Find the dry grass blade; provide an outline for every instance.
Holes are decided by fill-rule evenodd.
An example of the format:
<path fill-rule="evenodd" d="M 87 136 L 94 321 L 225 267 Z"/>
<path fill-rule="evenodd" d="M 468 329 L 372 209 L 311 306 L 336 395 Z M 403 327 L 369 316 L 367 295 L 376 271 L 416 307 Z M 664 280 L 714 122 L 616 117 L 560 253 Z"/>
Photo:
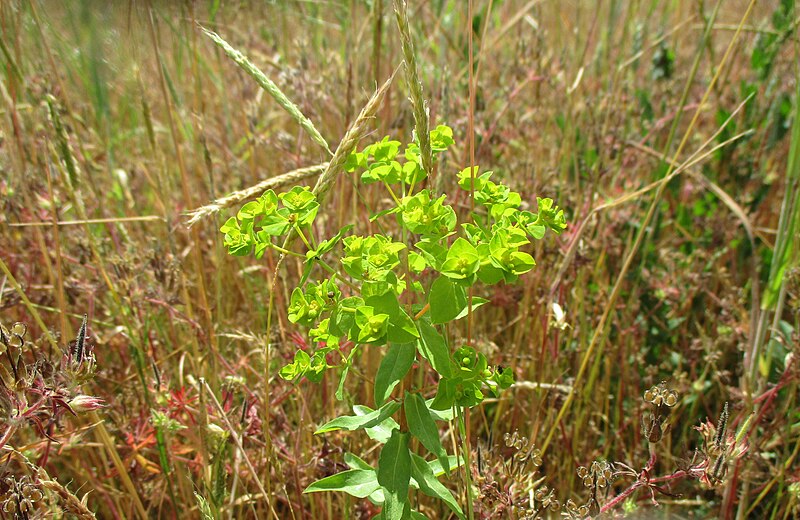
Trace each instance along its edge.
<path fill-rule="evenodd" d="M 347 131 L 339 144 L 333 157 L 314 187 L 313 191 L 320 203 L 325 194 L 331 187 L 336 177 L 342 170 L 344 163 L 349 155 L 355 148 L 358 142 L 367 134 L 368 124 L 375 116 L 398 70 L 398 68 L 371 97 Z"/>
<path fill-rule="evenodd" d="M 687 173 L 725 204 L 741 223 L 746 233 L 752 249 L 756 250 L 755 232 L 751 221 L 743 208 L 727 193 L 718 185 L 706 177 L 702 172 L 687 168 Z M 752 282 L 751 286 L 752 302 L 760 302 L 759 273 L 759 255 L 752 255 L 751 276 Z M 666 162 L 679 169 L 679 164 L 653 149 L 636 142 L 627 142 L 628 145 L 634 148 Z M 759 311 L 758 306 L 753 304 L 752 311 L 750 335 L 751 345 L 755 340 L 755 334 Z"/>
<path fill-rule="evenodd" d="M 574 256 L 577 245 L 587 224 L 593 215 L 601 211 L 612 208 L 641 196 L 648 192 L 665 184 L 678 175 L 686 171 L 706 158 L 709 154 L 750 133 L 749 131 L 740 134 L 714 147 L 709 151 L 701 154 L 723 131 L 733 119 L 744 107 L 753 96 L 749 96 L 741 102 L 720 127 L 682 164 L 673 159 L 666 161 L 674 169 L 669 175 L 648 185 L 609 202 L 600 205 L 592 209 L 581 224 L 572 239 L 568 250 L 551 285 L 550 294 L 554 294 L 560 283 L 567 268 Z M 739 217 L 744 216 L 743 222 L 747 221 L 744 225 L 749 237 L 753 237 L 752 226 L 748 225 L 749 221 L 742 211 L 737 212 L 736 208 L 729 206 Z M 653 151 L 656 157 L 663 158 L 663 154 Z M 635 145 L 640 149 L 641 145 Z M 719 195 L 715 190 L 715 194 Z"/>
<path fill-rule="evenodd" d="M 58 495 L 61 500 L 61 504 L 65 511 L 71 515 L 73 515 L 80 520 L 92 520 L 96 518 L 95 514 L 87 508 L 86 501 L 88 495 L 84 495 L 83 499 L 79 499 L 76 495 L 71 492 L 58 481 L 49 479 L 41 481 L 41 485 L 46 489 Z"/>
<path fill-rule="evenodd" d="M 269 189 L 277 189 L 286 186 L 294 185 L 318 174 L 327 168 L 329 162 L 324 162 L 319 164 L 290 171 L 285 173 L 265 180 L 248 188 L 231 193 L 215 200 L 210 204 L 195 209 L 186 213 L 190 217 L 186 225 L 191 226 L 203 219 L 209 217 L 226 208 L 237 204 L 245 200 L 256 196 Z"/>
<path fill-rule="evenodd" d="M 9 227 L 41 227 L 62 226 L 82 225 L 91 224 L 119 223 L 140 222 L 165 221 L 161 216 L 149 215 L 147 216 L 126 217 L 112 218 L 106 218 L 79 220 L 60 221 L 52 222 L 28 222 L 8 223 Z"/>
<path fill-rule="evenodd" d="M 271 80 L 242 53 L 235 49 L 216 33 L 203 27 L 199 26 L 204 33 L 217 45 L 241 68 L 246 72 L 265 90 L 306 130 L 312 139 L 330 154 L 332 153 L 327 142 L 315 127 L 311 120 L 306 117 L 300 110 L 278 87 L 275 83 Z"/>
<path fill-rule="evenodd" d="M 573 240 L 570 250 L 567 254 L 551 287 L 551 294 L 554 294 L 566 267 L 569 263 L 574 253 L 574 249 L 591 215 L 598 212 L 618 205 L 634 199 L 656 189 L 655 199 L 659 196 L 669 181 L 710 156 L 715 151 L 720 149 L 737 140 L 749 135 L 752 131 L 747 131 L 736 135 L 712 148 L 699 156 L 699 151 L 665 177 L 646 186 L 611 202 L 594 208 L 581 224 Z M 572 387 L 578 387 L 578 382 L 582 381 L 591 354 L 598 343 L 599 333 L 595 332 L 577 375 Z M 574 398 L 574 392 L 570 392 L 565 402 L 561 407 L 556 422 L 558 424 Z M 555 431 L 553 427 L 542 445 L 543 451 L 548 447 Z M 610 313 L 611 305 L 607 305 L 605 313 L 601 317 L 601 323 L 604 327 Z M 619 276 L 616 288 L 620 285 L 621 276 Z M 629 254 L 628 259 L 632 258 L 633 254 Z M 615 296 L 616 290 L 611 296 Z"/>
<path fill-rule="evenodd" d="M 429 131 L 429 112 L 427 104 L 423 96 L 422 86 L 419 76 L 415 51 L 409 27 L 407 4 L 405 0 L 394 0 L 393 5 L 401 38 L 406 80 L 408 85 L 415 123 L 416 132 L 419 142 L 423 169 L 429 176 L 432 172 L 432 152 Z"/>
<path fill-rule="evenodd" d="M 204 378 L 201 378 L 199 383 L 205 390 L 210 398 L 212 403 L 219 414 L 227 429 L 228 433 L 240 452 L 245 463 L 253 478 L 255 483 L 262 495 L 265 499 L 268 507 L 275 518 L 279 518 L 273 507 L 271 495 L 267 493 L 251 461 L 246 452 L 239 436 L 231 424 L 224 410 L 215 395 L 213 391 Z"/>
<path fill-rule="evenodd" d="M 591 338 L 575 378 L 574 386 L 579 388 L 595 349 L 600 343 L 602 348 L 602 340 L 607 322 L 621 291 L 622 284 L 636 254 L 644 240 L 646 230 L 652 220 L 667 184 L 662 181 L 674 174 L 677 170 L 670 166 L 665 176 L 660 181 L 646 214 L 643 219 L 638 232 L 621 268 L 608 299 L 605 309 Z M 707 101 L 729 58 L 734 47 L 739 33 L 737 32 L 731 40 L 720 62 L 716 72 L 709 84 L 687 129 L 674 155 L 674 161 L 679 157 L 692 134 L 703 107 Z M 567 397 L 560 408 L 553 425 L 546 437 L 541 449 L 542 453 L 546 451 L 567 411 L 572 404 L 576 392 L 571 392 Z M 739 27 L 745 24 L 755 4 L 755 0 L 751 0 L 740 21 Z M 684 165 L 684 169 L 693 164 L 691 157 Z M 686 84 L 689 85 L 696 71 L 696 67 Z M 703 160 L 701 156 L 694 161 Z M 708 24 L 714 24 L 711 18 Z M 700 153 L 701 148 L 692 157 Z"/>

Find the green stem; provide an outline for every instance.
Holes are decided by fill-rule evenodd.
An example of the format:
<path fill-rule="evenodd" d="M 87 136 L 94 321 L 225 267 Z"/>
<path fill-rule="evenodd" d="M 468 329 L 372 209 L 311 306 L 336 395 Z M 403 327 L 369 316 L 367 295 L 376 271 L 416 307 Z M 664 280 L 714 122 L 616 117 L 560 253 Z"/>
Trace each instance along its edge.
<path fill-rule="evenodd" d="M 398 207 L 402 206 L 400 201 L 390 186 L 386 181 L 383 181 L 384 186 L 385 186 L 394 202 Z"/>
<path fill-rule="evenodd" d="M 470 520 L 474 520 L 473 502 L 474 500 L 470 473 L 471 469 L 470 454 L 470 450 L 468 438 L 466 430 L 465 414 L 467 411 L 467 407 L 461 408 L 457 407 L 456 410 L 458 426 L 462 441 L 462 449 L 464 461 L 464 481 L 466 489 L 466 497 L 467 501 L 466 505 L 467 511 L 467 515 Z"/>
<path fill-rule="evenodd" d="M 293 222 L 293 228 L 297 233 L 298 235 L 305 245 L 309 250 L 314 250 L 315 248 L 311 245 L 309 241 L 303 232 L 300 226 L 295 222 L 294 224 Z"/>
<path fill-rule="evenodd" d="M 343 277 L 332 267 L 318 257 L 316 260 L 320 266 L 335 277 L 342 281 L 343 283 L 355 291 L 359 293 L 359 289 L 352 283 Z"/>
<path fill-rule="evenodd" d="M 305 258 L 305 255 L 285 249 L 270 242 L 269 245 L 270 248 L 275 250 L 281 253 L 281 254 L 288 255 Z"/>

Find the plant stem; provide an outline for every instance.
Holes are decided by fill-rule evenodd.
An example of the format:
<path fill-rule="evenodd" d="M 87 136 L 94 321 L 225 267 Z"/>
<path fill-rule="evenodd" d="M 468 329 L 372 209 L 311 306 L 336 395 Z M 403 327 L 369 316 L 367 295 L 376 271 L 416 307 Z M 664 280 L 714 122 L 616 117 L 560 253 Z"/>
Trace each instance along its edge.
<path fill-rule="evenodd" d="M 474 500 L 471 479 L 471 474 L 470 449 L 467 426 L 465 420 L 465 414 L 469 409 L 466 407 L 460 408 L 456 406 L 457 421 L 462 441 L 462 449 L 464 461 L 464 481 L 466 489 L 465 492 L 467 503 L 466 502 L 467 515 L 470 520 L 474 520 L 473 502 Z"/>

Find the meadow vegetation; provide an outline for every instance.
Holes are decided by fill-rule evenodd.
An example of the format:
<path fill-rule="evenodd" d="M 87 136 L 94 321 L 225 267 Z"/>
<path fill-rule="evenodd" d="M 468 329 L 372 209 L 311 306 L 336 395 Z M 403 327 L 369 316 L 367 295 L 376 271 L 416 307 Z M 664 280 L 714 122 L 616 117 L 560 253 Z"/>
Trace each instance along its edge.
<path fill-rule="evenodd" d="M 110 3 L 9 0 L 0 8 L 0 519 L 57 518 L 495 519 L 574 518 L 796 518 L 800 513 L 800 239 L 800 11 L 793 0 L 418 0 Z"/>

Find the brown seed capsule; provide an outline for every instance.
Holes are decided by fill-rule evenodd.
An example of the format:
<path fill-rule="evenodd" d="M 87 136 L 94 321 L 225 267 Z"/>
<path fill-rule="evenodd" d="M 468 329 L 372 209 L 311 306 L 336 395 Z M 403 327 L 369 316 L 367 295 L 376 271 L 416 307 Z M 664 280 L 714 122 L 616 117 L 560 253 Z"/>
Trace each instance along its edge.
<path fill-rule="evenodd" d="M 664 399 L 664 404 L 669 407 L 672 407 L 676 405 L 678 401 L 678 397 L 677 392 L 673 391 L 670 391 L 666 396 Z"/>

